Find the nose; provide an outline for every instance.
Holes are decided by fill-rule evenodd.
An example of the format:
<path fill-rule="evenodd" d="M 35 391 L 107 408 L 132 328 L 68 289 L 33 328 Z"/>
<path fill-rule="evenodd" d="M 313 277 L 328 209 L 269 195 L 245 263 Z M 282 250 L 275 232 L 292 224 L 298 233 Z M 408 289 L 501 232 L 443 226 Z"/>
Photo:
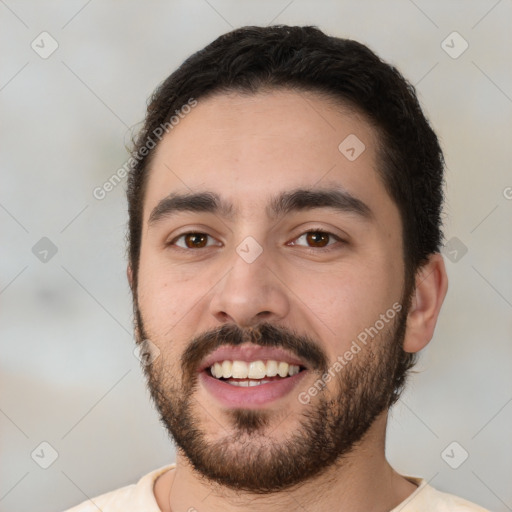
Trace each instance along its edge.
<path fill-rule="evenodd" d="M 229 262 L 230 269 L 221 281 L 213 288 L 213 295 L 209 305 L 211 314 L 221 323 L 235 323 L 242 327 L 251 327 L 263 321 L 273 322 L 281 320 L 287 316 L 290 306 L 289 300 L 290 292 L 278 270 L 269 260 L 264 249 L 261 254 L 252 262 L 235 251 Z"/>

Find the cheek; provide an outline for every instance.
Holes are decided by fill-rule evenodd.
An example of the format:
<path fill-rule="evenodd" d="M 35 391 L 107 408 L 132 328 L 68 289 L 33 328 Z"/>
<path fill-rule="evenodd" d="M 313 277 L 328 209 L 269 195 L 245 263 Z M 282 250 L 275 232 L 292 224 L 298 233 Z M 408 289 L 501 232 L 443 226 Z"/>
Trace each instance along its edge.
<path fill-rule="evenodd" d="M 201 292 L 191 273 L 165 268 L 161 261 L 153 261 L 149 258 L 145 260 L 141 259 L 141 264 L 139 269 L 138 290 L 138 300 L 146 330 L 156 337 L 169 336 L 175 337 L 183 322 L 190 323 L 189 315 L 193 314 L 194 306 L 197 302 Z"/>
<path fill-rule="evenodd" d="M 356 336 L 374 324 L 400 297 L 399 290 L 400 280 L 397 284 L 396 268 L 392 273 L 384 262 L 373 259 L 366 264 L 351 265 L 339 271 L 317 274 L 312 278 L 304 279 L 304 274 L 298 275 L 294 281 L 293 291 L 304 305 L 297 306 L 304 311 L 310 325 L 315 326 L 314 330 L 325 342 L 326 351 L 333 360 L 348 349 Z"/>

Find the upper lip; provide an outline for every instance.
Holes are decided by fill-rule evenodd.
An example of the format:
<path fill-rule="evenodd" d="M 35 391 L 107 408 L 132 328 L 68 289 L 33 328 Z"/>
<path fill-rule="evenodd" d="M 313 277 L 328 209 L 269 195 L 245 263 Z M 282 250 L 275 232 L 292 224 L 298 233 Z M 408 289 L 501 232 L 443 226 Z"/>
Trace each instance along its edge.
<path fill-rule="evenodd" d="M 258 345 L 251 343 L 244 343 L 237 346 L 224 345 L 220 347 L 207 356 L 199 366 L 198 373 L 210 367 L 217 362 L 221 362 L 225 360 L 236 360 L 249 362 L 259 360 L 273 360 L 285 362 L 295 365 L 306 367 L 305 362 L 285 349 L 276 347 L 267 347 Z"/>

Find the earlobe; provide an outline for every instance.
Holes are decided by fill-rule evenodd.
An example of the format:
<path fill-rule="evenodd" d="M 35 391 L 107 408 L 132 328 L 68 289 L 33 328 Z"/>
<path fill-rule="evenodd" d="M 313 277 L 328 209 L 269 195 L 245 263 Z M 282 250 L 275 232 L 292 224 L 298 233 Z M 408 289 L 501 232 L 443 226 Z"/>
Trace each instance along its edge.
<path fill-rule="evenodd" d="M 430 255 L 427 263 L 419 269 L 416 275 L 416 284 L 415 289 L 407 319 L 407 327 L 403 347 L 406 352 L 417 352 L 424 348 L 432 338 L 442 304 L 446 295 L 448 287 L 448 279 L 443 258 L 440 253 L 434 253 Z"/>

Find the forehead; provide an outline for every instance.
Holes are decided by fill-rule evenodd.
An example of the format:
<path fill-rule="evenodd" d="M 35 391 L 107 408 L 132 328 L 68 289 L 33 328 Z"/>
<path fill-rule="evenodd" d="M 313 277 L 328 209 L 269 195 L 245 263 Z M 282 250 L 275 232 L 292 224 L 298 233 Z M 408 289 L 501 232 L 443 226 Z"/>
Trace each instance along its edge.
<path fill-rule="evenodd" d="M 271 201 L 279 193 L 299 189 L 339 187 L 366 204 L 378 213 L 379 209 L 395 210 L 395 222 L 397 212 L 377 173 L 377 134 L 364 117 L 315 93 L 286 91 L 273 91 L 253 94 L 220 94 L 201 100 L 160 142 L 150 166 L 144 209 L 144 223 L 161 200 L 173 193 L 187 194 L 209 191 L 227 199 L 231 217 L 254 215 L 258 211 L 263 216 L 267 215 Z"/>

